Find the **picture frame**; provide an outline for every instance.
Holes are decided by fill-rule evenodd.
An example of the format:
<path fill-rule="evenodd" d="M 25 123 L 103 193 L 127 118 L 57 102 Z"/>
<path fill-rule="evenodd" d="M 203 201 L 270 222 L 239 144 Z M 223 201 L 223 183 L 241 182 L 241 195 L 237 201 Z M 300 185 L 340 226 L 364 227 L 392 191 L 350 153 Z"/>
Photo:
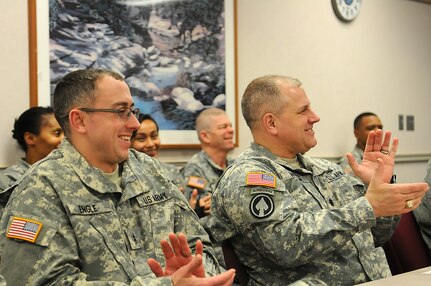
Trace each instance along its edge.
<path fill-rule="evenodd" d="M 121 0 L 102 1 L 108 5 L 113 5 L 107 14 L 98 14 L 93 8 L 94 0 L 66 1 L 46 1 L 28 0 L 30 79 L 30 106 L 49 106 L 56 82 L 70 71 L 94 66 L 112 69 L 124 75 L 129 86 L 136 106 L 144 113 L 150 113 L 159 124 L 162 149 L 196 149 L 201 147 L 193 124 L 196 117 L 204 108 L 217 107 L 225 110 L 235 129 L 235 146 L 238 146 L 238 117 L 236 33 L 236 0 L 225 0 L 218 2 L 219 10 L 212 10 L 215 2 L 203 9 L 202 5 L 209 4 L 208 0 L 193 1 L 189 0 L 163 1 Z M 117 6 L 126 3 L 133 5 L 139 2 L 154 3 L 144 7 L 140 6 Z M 116 52 L 121 46 L 126 47 L 123 53 Z M 95 48 L 100 40 L 105 46 Z M 99 24 L 94 22 L 94 18 L 101 19 Z M 67 28 L 62 28 L 61 23 L 66 23 Z M 120 18 L 107 19 L 116 15 Z M 129 24 L 123 19 L 131 19 Z M 127 23 L 120 26 L 116 22 Z M 88 8 L 88 15 L 83 11 Z M 142 48 L 143 56 L 138 51 Z"/>

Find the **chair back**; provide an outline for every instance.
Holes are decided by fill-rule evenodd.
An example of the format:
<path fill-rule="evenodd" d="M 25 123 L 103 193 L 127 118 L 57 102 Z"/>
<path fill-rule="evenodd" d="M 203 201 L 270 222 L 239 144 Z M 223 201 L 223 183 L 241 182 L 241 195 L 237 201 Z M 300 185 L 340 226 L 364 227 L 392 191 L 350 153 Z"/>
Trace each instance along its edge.
<path fill-rule="evenodd" d="M 222 242 L 222 249 L 225 261 L 225 263 L 228 269 L 233 268 L 236 270 L 235 282 L 240 284 L 242 286 L 247 286 L 249 278 L 249 277 L 245 269 L 245 267 L 239 260 L 232 245 L 229 240 L 226 240 Z"/>
<path fill-rule="evenodd" d="M 428 248 L 425 243 L 420 232 L 420 229 L 412 212 L 410 212 L 402 215 L 398 225 L 390 240 L 383 247 L 385 251 L 386 255 L 392 274 L 395 275 L 429 266 L 431 265 L 431 259 Z"/>

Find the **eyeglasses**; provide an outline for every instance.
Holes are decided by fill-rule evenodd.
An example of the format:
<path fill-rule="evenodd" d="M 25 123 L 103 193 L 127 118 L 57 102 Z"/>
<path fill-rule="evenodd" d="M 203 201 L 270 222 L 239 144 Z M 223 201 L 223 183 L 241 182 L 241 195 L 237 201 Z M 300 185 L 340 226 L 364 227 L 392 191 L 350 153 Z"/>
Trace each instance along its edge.
<path fill-rule="evenodd" d="M 132 113 L 137 119 L 140 113 L 140 112 L 139 108 L 138 108 L 122 107 L 124 108 L 114 109 L 106 109 L 86 108 L 78 108 L 78 110 L 86 112 L 102 112 L 113 113 L 117 114 L 118 117 L 124 120 L 126 120 L 130 118 Z"/>

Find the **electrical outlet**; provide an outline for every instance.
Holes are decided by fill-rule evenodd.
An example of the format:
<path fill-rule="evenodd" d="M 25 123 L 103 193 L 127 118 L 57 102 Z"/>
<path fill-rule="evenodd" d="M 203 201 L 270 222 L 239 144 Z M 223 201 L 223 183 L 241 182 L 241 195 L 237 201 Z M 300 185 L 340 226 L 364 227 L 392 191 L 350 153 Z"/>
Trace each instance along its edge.
<path fill-rule="evenodd" d="M 402 130 L 404 130 L 404 115 L 400 115 L 402 114 L 398 115 L 398 119 L 399 120 L 398 122 L 400 132 Z"/>
<path fill-rule="evenodd" d="M 414 116 L 412 115 L 406 115 L 406 130 L 410 131 L 414 131 Z"/>

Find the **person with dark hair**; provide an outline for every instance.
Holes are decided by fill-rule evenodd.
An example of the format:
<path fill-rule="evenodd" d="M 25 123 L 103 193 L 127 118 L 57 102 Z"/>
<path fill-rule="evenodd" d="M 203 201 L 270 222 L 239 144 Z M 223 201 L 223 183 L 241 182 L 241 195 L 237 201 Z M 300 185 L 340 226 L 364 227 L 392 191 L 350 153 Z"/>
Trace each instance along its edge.
<path fill-rule="evenodd" d="M 158 161 L 131 148 L 131 138 L 133 131 L 139 129 L 139 109 L 135 108 L 129 87 L 121 75 L 113 71 L 102 69 L 86 69 L 74 71 L 64 76 L 55 87 L 53 99 L 54 113 L 66 136 L 58 148 L 44 159 L 39 161 L 21 178 L 20 183 L 12 186 L 13 191 L 1 219 L 0 234 L 0 272 L 10 285 L 231 285 L 235 271 L 230 270 L 221 274 L 208 236 L 183 195 L 171 181 L 165 178 Z M 178 236 L 179 242 L 171 246 L 159 242 L 171 235 L 183 233 L 186 237 Z M 166 259 L 165 270 L 155 262 Z"/>
<path fill-rule="evenodd" d="M 53 150 L 59 146 L 63 138 L 63 132 L 59 124 L 55 118 L 52 107 L 32 107 L 24 112 L 15 120 L 14 127 L 12 131 L 14 140 L 16 139 L 20 147 L 25 154 L 23 158 L 17 163 L 7 168 L 1 172 L 0 187 L 0 206 L 4 207 L 11 192 L 5 190 L 21 177 L 30 167 L 34 163 L 44 158 Z"/>
<path fill-rule="evenodd" d="M 313 127 L 321 119 L 314 111 L 300 81 L 294 78 L 280 75 L 270 75 L 253 79 L 246 88 L 241 103 L 243 116 L 252 133 L 253 142 L 225 171 L 218 182 L 212 196 L 211 212 L 212 216 L 211 234 L 218 242 L 229 241 L 250 277 L 248 285 L 284 285 L 306 277 L 318 278 L 329 285 L 353 285 L 390 276 L 391 274 L 382 245 L 389 240 L 399 221 L 399 215 L 413 210 L 418 207 L 429 186 L 425 183 L 391 184 L 398 139 L 391 140 L 391 131 L 370 131 L 362 160 L 360 164 L 348 153 L 349 162 L 357 177 L 350 176 L 343 172 L 339 165 L 324 159 L 311 157 L 304 155 L 317 144 Z"/>
<path fill-rule="evenodd" d="M 136 150 L 144 153 L 153 158 L 158 158 L 159 153 L 161 144 L 159 133 L 159 127 L 156 121 L 148 114 L 140 114 L 138 118 L 140 125 L 139 129 L 134 131 L 132 136 L 131 143 L 132 147 Z M 183 177 L 180 172 L 180 167 L 176 166 L 177 165 L 167 163 L 160 161 L 160 163 L 165 171 L 168 178 L 176 185 L 181 189 L 183 188 Z"/>
<path fill-rule="evenodd" d="M 354 128 L 354 134 L 357 140 L 357 142 L 354 148 L 351 153 L 357 162 L 362 162 L 364 152 L 368 135 L 371 131 L 379 129 L 383 129 L 383 125 L 379 117 L 375 113 L 369 112 L 365 112 L 360 114 L 355 118 L 353 126 Z M 351 167 L 350 168 L 346 155 L 340 159 L 339 164 L 346 173 L 353 174 Z"/>
<path fill-rule="evenodd" d="M 140 114 L 138 118 L 140 125 L 139 129 L 134 131 L 132 135 L 131 143 L 133 148 L 138 151 L 142 152 L 153 158 L 157 158 L 159 154 L 161 143 L 159 133 L 159 127 L 156 121 L 148 114 Z M 183 181 L 184 179 L 180 171 L 180 167 L 175 165 L 159 161 L 167 177 L 184 193 Z M 196 205 L 197 201 L 198 191 L 195 189 L 192 195 L 189 200 L 190 206 L 194 209 Z"/>

